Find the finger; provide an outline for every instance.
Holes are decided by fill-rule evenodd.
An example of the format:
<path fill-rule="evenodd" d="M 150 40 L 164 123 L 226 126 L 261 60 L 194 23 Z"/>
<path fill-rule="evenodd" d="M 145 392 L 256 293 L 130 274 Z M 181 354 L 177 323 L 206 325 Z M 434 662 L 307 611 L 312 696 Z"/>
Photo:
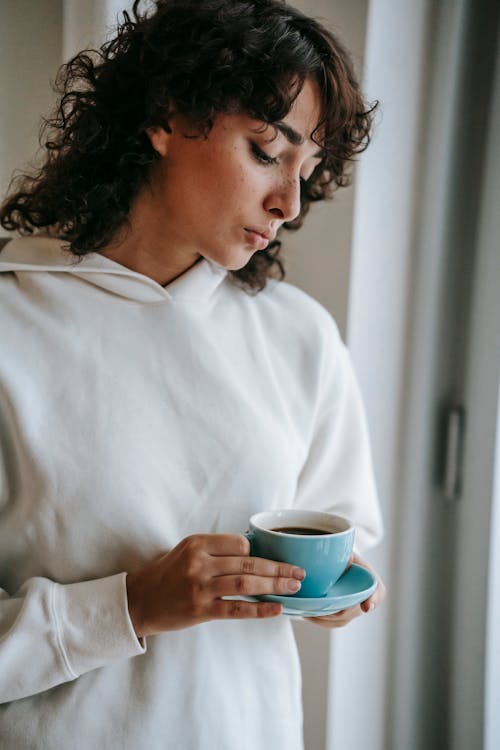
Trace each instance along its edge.
<path fill-rule="evenodd" d="M 375 610 L 376 606 L 376 602 L 375 602 L 373 597 L 370 597 L 370 598 L 363 602 L 362 602 L 360 606 L 363 612 L 366 613 Z"/>
<path fill-rule="evenodd" d="M 244 535 L 238 534 L 213 534 L 209 536 L 209 545 L 207 549 L 212 556 L 248 556 L 250 553 L 250 542 Z"/>
<path fill-rule="evenodd" d="M 212 556 L 248 556 L 250 553 L 250 544 L 248 540 L 245 536 L 238 534 L 198 534 L 186 538 L 185 543 L 194 549 L 204 552 Z"/>
<path fill-rule="evenodd" d="M 256 557 L 217 557 L 214 562 L 213 571 L 214 576 L 219 576 L 239 574 L 297 579 L 301 581 L 305 578 L 305 572 L 302 568 L 285 563 L 268 560 Z"/>
<path fill-rule="evenodd" d="M 341 618 L 337 619 L 331 618 L 327 616 L 319 616 L 311 618 L 304 618 L 306 619 L 314 624 L 319 625 L 323 627 L 333 629 L 338 628 L 342 628 L 346 626 L 351 622 L 353 618 Z"/>
<path fill-rule="evenodd" d="M 273 577 L 261 577 L 254 575 L 227 575 L 213 578 L 207 588 L 214 597 L 231 596 L 239 595 L 244 596 L 252 596 L 266 594 L 288 595 L 296 593 L 300 588 L 300 582 L 296 579 Z"/>
<path fill-rule="evenodd" d="M 368 599 L 362 602 L 360 606 L 363 612 L 366 613 L 373 611 L 377 608 L 380 603 L 379 597 L 374 594 Z"/>
<path fill-rule="evenodd" d="M 311 620 L 320 620 L 323 622 L 342 621 L 340 620 L 346 619 L 346 612 L 349 610 L 343 610 L 327 615 L 319 615 L 307 618 Z"/>
<path fill-rule="evenodd" d="M 377 585 L 377 587 L 372 595 L 368 599 L 361 603 L 361 608 L 365 613 L 373 610 L 377 608 L 384 600 L 386 596 L 386 590 L 385 586 L 379 578 Z"/>
<path fill-rule="evenodd" d="M 308 622 L 321 627 L 331 629 L 339 628 L 343 627 L 348 624 L 346 621 L 337 621 L 333 622 L 325 617 L 312 617 L 308 618 L 303 618 Z"/>
<path fill-rule="evenodd" d="M 359 605 L 344 609 L 329 615 L 317 616 L 306 619 L 331 627 L 340 627 L 347 624 L 357 617 L 362 613 Z"/>
<path fill-rule="evenodd" d="M 276 617 L 282 613 L 282 605 L 271 602 L 259 602 L 253 603 L 240 600 L 226 600 L 218 599 L 214 601 L 210 611 L 211 616 L 215 619 L 240 619 Z"/>

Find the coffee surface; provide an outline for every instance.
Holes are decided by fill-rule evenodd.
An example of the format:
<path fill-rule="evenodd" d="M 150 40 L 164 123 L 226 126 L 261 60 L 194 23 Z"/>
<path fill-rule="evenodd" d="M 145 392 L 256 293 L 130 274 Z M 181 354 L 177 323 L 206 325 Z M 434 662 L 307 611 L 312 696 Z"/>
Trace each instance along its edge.
<path fill-rule="evenodd" d="M 322 529 L 309 527 L 287 526 L 289 527 L 276 527 L 271 529 L 272 531 L 284 533 L 288 534 L 303 535 L 325 535 L 333 532 Z"/>

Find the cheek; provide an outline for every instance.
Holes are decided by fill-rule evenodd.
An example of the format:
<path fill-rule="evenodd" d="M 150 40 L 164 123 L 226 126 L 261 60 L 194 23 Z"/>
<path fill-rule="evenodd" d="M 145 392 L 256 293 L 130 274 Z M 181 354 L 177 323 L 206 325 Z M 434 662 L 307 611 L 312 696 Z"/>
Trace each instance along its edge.
<path fill-rule="evenodd" d="M 221 161 L 213 164 L 210 170 L 210 175 L 215 176 L 218 186 L 223 190 L 227 192 L 237 192 L 244 189 L 246 181 L 244 169 L 238 159 L 234 158 L 229 161 L 226 156 L 225 161 Z"/>
<path fill-rule="evenodd" d="M 204 186 L 208 201 L 216 205 L 218 209 L 225 208 L 237 212 L 242 211 L 247 214 L 259 200 L 262 189 L 258 180 L 253 179 L 240 164 L 236 162 L 235 167 L 218 169 L 211 172 L 209 182 Z"/>
<path fill-rule="evenodd" d="M 264 195 L 268 189 L 269 177 L 248 163 L 248 157 L 238 149 L 212 148 L 203 153 L 202 149 L 195 154 L 188 154 L 183 160 L 171 165 L 171 170 L 166 170 L 164 186 L 164 199 L 176 214 L 188 214 L 190 223 L 193 221 L 192 213 L 207 220 L 212 213 L 212 219 L 221 218 L 224 213 L 238 214 L 238 218 L 249 220 L 255 218 L 256 206 L 262 202 Z"/>

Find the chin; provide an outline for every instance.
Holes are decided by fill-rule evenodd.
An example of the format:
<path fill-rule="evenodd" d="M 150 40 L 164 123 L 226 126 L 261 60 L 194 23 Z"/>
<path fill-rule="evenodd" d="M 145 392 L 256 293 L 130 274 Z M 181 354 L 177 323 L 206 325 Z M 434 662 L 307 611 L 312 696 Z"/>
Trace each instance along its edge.
<path fill-rule="evenodd" d="M 222 257 L 212 257 L 211 260 L 220 265 L 229 271 L 236 271 L 240 270 L 246 266 L 255 253 L 256 252 L 253 248 L 250 252 L 248 250 L 241 252 L 229 252 Z"/>

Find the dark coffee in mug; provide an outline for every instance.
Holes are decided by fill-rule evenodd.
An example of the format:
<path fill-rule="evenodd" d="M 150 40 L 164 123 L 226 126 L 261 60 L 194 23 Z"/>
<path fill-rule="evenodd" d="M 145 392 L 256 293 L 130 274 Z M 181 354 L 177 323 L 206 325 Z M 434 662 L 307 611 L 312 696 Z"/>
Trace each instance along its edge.
<path fill-rule="evenodd" d="M 307 527 L 301 527 L 293 526 L 291 527 L 276 527 L 271 529 L 272 531 L 277 532 L 289 534 L 300 535 L 325 535 L 333 532 L 322 529 Z"/>

